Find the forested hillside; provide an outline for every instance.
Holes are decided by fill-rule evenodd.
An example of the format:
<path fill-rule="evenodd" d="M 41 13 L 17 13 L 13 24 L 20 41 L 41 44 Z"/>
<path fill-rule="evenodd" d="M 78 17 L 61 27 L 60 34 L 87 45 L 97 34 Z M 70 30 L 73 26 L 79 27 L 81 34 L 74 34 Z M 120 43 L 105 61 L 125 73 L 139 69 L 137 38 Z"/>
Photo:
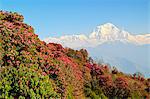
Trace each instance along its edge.
<path fill-rule="evenodd" d="M 23 16 L 17 13 L 8 12 L 0 11 L 0 98 L 3 99 L 64 99 L 109 99 L 116 98 L 125 99 L 123 98 L 133 99 L 150 98 L 149 94 L 150 90 L 150 79 L 146 79 L 138 74 L 131 75 L 120 72 L 116 68 L 112 69 L 108 66 L 104 64 L 97 64 L 93 59 L 88 56 L 88 52 L 84 49 L 78 50 L 74 50 L 70 48 L 64 48 L 59 44 L 51 43 L 47 44 L 39 39 L 37 35 L 34 33 L 34 29 L 30 26 L 23 22 L 24 18 Z"/>

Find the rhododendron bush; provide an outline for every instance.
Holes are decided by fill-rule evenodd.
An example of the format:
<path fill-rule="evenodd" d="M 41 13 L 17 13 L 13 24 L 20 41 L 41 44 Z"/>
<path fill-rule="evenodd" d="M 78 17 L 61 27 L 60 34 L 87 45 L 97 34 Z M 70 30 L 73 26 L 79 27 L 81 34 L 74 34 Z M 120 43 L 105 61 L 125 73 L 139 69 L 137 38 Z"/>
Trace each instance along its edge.
<path fill-rule="evenodd" d="M 18 98 L 23 99 L 50 99 L 48 98 L 57 99 L 81 99 L 90 98 L 95 99 L 120 98 L 149 98 L 150 87 L 149 80 L 144 78 L 139 75 L 138 77 L 130 75 L 124 74 L 115 69 L 116 70 L 111 70 L 107 65 L 103 64 L 98 64 L 90 59 L 86 50 L 87 49 L 75 50 L 63 47 L 59 44 L 51 43 L 47 44 L 39 39 L 38 35 L 34 34 L 34 29 L 30 26 L 24 23 L 23 22 L 23 16 L 17 13 L 7 12 L 0 11 L 0 98 L 5 99 L 13 98 L 18 99 Z"/>

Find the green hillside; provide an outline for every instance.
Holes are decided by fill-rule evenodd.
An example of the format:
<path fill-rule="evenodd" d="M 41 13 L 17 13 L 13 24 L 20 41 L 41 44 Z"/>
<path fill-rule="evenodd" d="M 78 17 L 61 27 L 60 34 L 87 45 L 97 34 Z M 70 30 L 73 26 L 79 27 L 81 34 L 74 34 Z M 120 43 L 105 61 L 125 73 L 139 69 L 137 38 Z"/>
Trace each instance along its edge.
<path fill-rule="evenodd" d="M 0 11 L 0 99 L 109 99 L 146 99 L 150 98 L 150 79 L 146 79 L 138 74 L 131 75 L 122 73 L 116 69 L 112 69 L 108 66 L 103 64 L 98 64 L 88 57 L 88 52 L 84 49 L 78 50 L 74 50 L 70 48 L 64 48 L 59 44 L 51 43 L 47 44 L 39 39 L 38 36 L 34 33 L 34 29 L 30 26 L 23 22 L 24 17 L 18 13 L 6 12 Z"/>

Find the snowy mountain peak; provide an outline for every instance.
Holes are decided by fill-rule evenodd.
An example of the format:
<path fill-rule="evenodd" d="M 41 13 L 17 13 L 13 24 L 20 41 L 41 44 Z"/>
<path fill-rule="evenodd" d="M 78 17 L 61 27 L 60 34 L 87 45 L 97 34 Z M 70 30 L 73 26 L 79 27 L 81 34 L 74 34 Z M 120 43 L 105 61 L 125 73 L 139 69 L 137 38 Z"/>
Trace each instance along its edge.
<path fill-rule="evenodd" d="M 140 35 L 133 35 L 126 31 L 120 29 L 116 26 L 111 23 L 105 23 L 107 24 L 100 25 L 95 28 L 91 34 L 87 36 L 83 34 L 75 35 L 67 35 L 55 38 L 50 37 L 45 39 L 44 41 L 48 43 L 51 42 L 59 43 L 65 46 L 74 48 L 83 47 L 94 47 L 98 45 L 102 44 L 106 42 L 111 42 L 118 41 L 124 43 L 130 43 L 138 45 L 149 44 L 150 44 L 150 34 Z"/>
<path fill-rule="evenodd" d="M 111 23 L 107 23 L 96 27 L 96 29 L 94 29 L 94 30 L 89 37 L 89 38 L 96 39 L 111 40 L 118 40 L 127 38 L 127 37 L 129 33 L 125 32 L 126 31 L 121 30 Z"/>
<path fill-rule="evenodd" d="M 113 28 L 117 28 L 114 24 L 110 23 L 105 23 L 105 24 L 97 26 L 97 28 L 107 28 L 112 29 Z"/>

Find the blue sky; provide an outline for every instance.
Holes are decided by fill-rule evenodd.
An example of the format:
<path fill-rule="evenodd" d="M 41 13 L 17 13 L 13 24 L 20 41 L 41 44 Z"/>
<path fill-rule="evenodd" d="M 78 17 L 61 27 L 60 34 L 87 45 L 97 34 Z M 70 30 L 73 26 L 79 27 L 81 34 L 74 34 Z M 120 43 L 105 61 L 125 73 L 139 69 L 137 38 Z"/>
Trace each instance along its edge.
<path fill-rule="evenodd" d="M 97 25 L 102 24 L 109 22 L 110 22 L 116 25 L 121 28 L 123 28 L 133 34 L 139 34 L 150 33 L 150 11 L 150 4 L 149 0 L 0 0 L 0 10 L 18 12 L 25 16 L 25 22 L 33 26 L 35 29 L 36 34 L 38 34 L 41 39 L 43 39 L 49 36 L 58 36 L 70 34 L 77 34 L 82 33 L 89 34 Z"/>

